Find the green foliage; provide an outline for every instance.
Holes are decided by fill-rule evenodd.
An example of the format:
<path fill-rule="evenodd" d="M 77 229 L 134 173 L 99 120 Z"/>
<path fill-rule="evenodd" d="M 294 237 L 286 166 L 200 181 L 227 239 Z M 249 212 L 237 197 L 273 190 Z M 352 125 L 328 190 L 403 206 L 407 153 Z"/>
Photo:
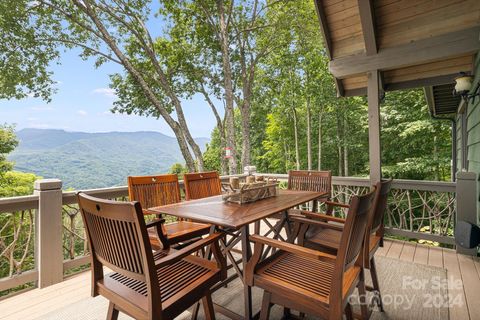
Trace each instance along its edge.
<path fill-rule="evenodd" d="M 19 172 L 15 171 L 9 171 L 4 174 L 0 179 L 0 198 L 5 197 L 11 197 L 16 196 L 29 195 L 33 194 L 33 189 L 34 181 L 41 178 L 32 173 Z"/>
<path fill-rule="evenodd" d="M 221 159 L 224 155 L 224 151 L 222 149 L 220 145 L 220 137 L 218 128 L 215 128 L 212 132 L 211 136 L 211 140 L 209 144 L 207 144 L 206 150 L 204 153 L 204 163 L 206 171 L 212 171 L 214 170 L 220 172 L 221 170 L 221 162 L 220 164 Z"/>
<path fill-rule="evenodd" d="M 188 170 L 185 166 L 180 163 L 176 163 L 172 165 L 169 170 L 169 173 L 174 174 L 178 174 L 176 175 L 180 178 L 178 179 L 182 179 L 184 174 L 188 172 Z"/>
<path fill-rule="evenodd" d="M 368 137 L 368 109 L 365 97 L 337 98 L 334 82 L 328 70 L 328 58 L 322 43 L 313 3 L 306 1 L 295 1 L 295 14 L 286 27 L 277 29 L 274 40 L 280 44 L 257 69 L 251 112 L 251 148 L 252 162 L 260 172 L 284 173 L 296 167 L 294 114 L 297 123 L 299 163 L 301 169 L 307 169 L 307 117 L 310 110 L 310 132 L 312 169 L 332 170 L 333 175 L 366 176 L 369 172 Z M 398 178 L 410 179 L 449 180 L 451 152 L 450 126 L 448 122 L 431 120 L 422 90 L 388 92 L 381 106 L 381 135 L 383 175 Z M 218 134 L 215 130 L 205 156 L 210 168 L 218 170 L 221 152 Z M 237 145 L 241 145 L 242 136 L 237 136 Z M 322 156 L 319 162 L 319 148 Z"/>
<path fill-rule="evenodd" d="M 0 180 L 3 174 L 8 171 L 12 169 L 13 164 L 6 159 L 6 155 L 13 151 L 18 144 L 18 140 L 16 139 L 13 126 L 9 126 L 5 124 L 6 125 L 0 125 Z"/>

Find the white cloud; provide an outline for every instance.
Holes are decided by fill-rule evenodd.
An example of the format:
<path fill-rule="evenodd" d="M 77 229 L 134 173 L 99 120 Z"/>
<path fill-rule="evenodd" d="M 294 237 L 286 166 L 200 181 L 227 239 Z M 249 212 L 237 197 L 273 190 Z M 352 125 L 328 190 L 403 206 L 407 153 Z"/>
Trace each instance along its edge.
<path fill-rule="evenodd" d="M 29 117 L 28 119 L 27 117 L 27 121 L 31 122 L 34 121 L 38 121 L 38 118 L 33 117 Z"/>
<path fill-rule="evenodd" d="M 86 116 L 88 113 L 84 110 L 79 110 L 78 109 L 77 114 L 81 116 Z"/>
<path fill-rule="evenodd" d="M 43 123 L 33 123 L 29 124 L 29 127 L 39 129 L 47 129 L 51 127 L 49 124 Z"/>
<path fill-rule="evenodd" d="M 100 94 L 110 98 L 112 98 L 116 97 L 115 91 L 113 89 L 109 88 L 97 88 L 92 91 L 92 93 L 96 94 Z"/>
<path fill-rule="evenodd" d="M 34 111 L 50 111 L 54 110 L 54 108 L 50 106 L 36 106 L 29 108 Z"/>

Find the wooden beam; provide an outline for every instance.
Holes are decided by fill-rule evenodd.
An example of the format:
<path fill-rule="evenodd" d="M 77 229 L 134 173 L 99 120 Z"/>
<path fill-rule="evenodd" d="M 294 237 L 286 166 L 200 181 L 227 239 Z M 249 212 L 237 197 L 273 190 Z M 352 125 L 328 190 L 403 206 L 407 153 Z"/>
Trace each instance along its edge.
<path fill-rule="evenodd" d="M 455 78 L 459 74 L 450 74 L 446 75 L 442 75 L 421 79 L 415 79 L 401 82 L 393 83 L 389 83 L 385 84 L 385 90 L 388 91 L 400 90 L 414 88 L 425 87 L 446 84 L 453 83 Z"/>
<path fill-rule="evenodd" d="M 364 53 L 332 60 L 329 65 L 329 68 L 334 77 L 342 79 L 349 76 L 365 73 L 371 70 L 388 70 L 445 59 L 456 56 L 476 53 L 480 48 L 480 42 L 479 38 L 480 30 L 480 26 L 468 29 L 454 32 L 413 42 L 395 47 L 387 48 L 379 51 L 378 54 L 368 56 Z"/>
<path fill-rule="evenodd" d="M 366 53 L 367 57 L 373 55 L 377 53 L 377 46 L 375 24 L 374 13 L 373 0 L 358 0 L 359 13 L 360 17 L 365 45 Z"/>
<path fill-rule="evenodd" d="M 388 83 L 380 85 L 380 89 L 382 89 L 387 92 L 389 91 L 402 90 L 414 88 L 419 88 L 452 83 L 454 78 L 459 74 L 452 74 L 448 75 L 437 76 L 423 79 L 418 79 L 401 82 L 395 83 Z M 367 87 L 363 88 L 359 88 L 344 91 L 344 97 L 359 96 L 367 96 Z"/>
<path fill-rule="evenodd" d="M 345 92 L 342 81 L 336 78 L 334 78 L 334 79 L 336 86 L 337 93 L 337 97 L 343 97 L 345 96 Z"/>
<path fill-rule="evenodd" d="M 434 116 L 436 115 L 436 109 L 434 96 L 433 91 L 433 86 L 429 86 L 424 88 L 424 93 L 426 98 L 427 104 L 429 108 L 430 114 Z"/>
<path fill-rule="evenodd" d="M 321 30 L 324 41 L 324 43 L 329 60 L 332 60 L 333 55 L 332 50 L 332 44 L 325 14 L 323 7 L 322 1 L 320 0 L 315 0 L 315 7 L 318 18 L 321 26 Z"/>
<path fill-rule="evenodd" d="M 381 160 L 380 137 L 380 101 L 379 96 L 380 92 L 379 83 L 379 73 L 377 69 L 368 73 L 368 117 L 369 139 L 369 152 L 370 174 L 370 181 L 372 185 L 381 180 Z"/>

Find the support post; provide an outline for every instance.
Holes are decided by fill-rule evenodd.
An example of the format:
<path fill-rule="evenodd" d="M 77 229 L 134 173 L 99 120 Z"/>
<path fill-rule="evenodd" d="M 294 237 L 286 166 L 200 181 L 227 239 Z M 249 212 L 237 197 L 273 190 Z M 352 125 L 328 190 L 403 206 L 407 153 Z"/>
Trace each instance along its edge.
<path fill-rule="evenodd" d="M 370 174 L 370 181 L 372 185 L 381 180 L 381 160 L 380 137 L 380 98 L 379 75 L 378 69 L 368 73 L 368 86 L 367 90 L 368 96 L 368 116 L 369 138 L 369 152 Z"/>
<path fill-rule="evenodd" d="M 36 236 L 35 245 L 35 262 L 38 273 L 38 287 L 43 288 L 63 281 L 63 271 L 62 224 L 62 181 L 57 179 L 44 179 L 35 181 L 34 186 L 34 194 L 39 196 L 39 206 L 35 216 L 35 232 Z"/>
<path fill-rule="evenodd" d="M 456 191 L 456 221 L 465 221 L 476 225 L 478 224 L 477 215 L 477 189 L 477 175 L 473 172 L 457 172 Z M 477 252 L 477 248 L 472 249 L 468 249 L 457 246 L 456 249 L 457 253 L 476 256 Z"/>

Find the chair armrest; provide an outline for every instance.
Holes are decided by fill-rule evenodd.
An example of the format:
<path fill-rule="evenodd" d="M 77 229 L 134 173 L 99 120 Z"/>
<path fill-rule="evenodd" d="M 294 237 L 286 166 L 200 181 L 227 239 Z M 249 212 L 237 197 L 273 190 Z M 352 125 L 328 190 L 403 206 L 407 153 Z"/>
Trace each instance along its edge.
<path fill-rule="evenodd" d="M 152 211 L 148 209 L 142 209 L 144 215 L 157 215 L 157 216 L 161 215 L 161 213 L 154 211 Z"/>
<path fill-rule="evenodd" d="M 146 227 L 148 228 L 160 226 L 160 227 L 165 223 L 165 219 L 158 219 L 148 222 L 146 222 Z"/>
<path fill-rule="evenodd" d="M 319 227 L 332 229 L 343 232 L 343 225 L 338 225 L 321 221 L 306 218 L 298 216 L 291 216 L 290 219 L 295 222 L 297 222 L 301 224 L 307 224 L 313 226 L 317 226 Z"/>
<path fill-rule="evenodd" d="M 330 221 L 339 223 L 344 224 L 346 220 L 342 218 L 339 218 L 324 214 L 307 211 L 302 211 L 302 213 L 304 216 L 315 220 Z"/>
<path fill-rule="evenodd" d="M 325 201 L 323 202 L 327 205 L 341 207 L 345 208 L 349 208 L 350 206 L 350 205 L 338 202 L 330 201 Z"/>
<path fill-rule="evenodd" d="M 306 257 L 317 260 L 333 259 L 334 261 L 337 257 L 329 254 L 328 254 L 315 250 L 307 248 L 294 244 L 288 243 L 258 235 L 250 235 L 250 241 L 270 246 L 288 252 Z"/>
<path fill-rule="evenodd" d="M 155 261 L 155 267 L 158 269 L 163 267 L 174 263 L 193 253 L 198 251 L 202 248 L 213 243 L 224 235 L 221 233 L 215 233 L 207 237 L 197 241 L 179 250 L 174 252 L 159 260 Z"/>

